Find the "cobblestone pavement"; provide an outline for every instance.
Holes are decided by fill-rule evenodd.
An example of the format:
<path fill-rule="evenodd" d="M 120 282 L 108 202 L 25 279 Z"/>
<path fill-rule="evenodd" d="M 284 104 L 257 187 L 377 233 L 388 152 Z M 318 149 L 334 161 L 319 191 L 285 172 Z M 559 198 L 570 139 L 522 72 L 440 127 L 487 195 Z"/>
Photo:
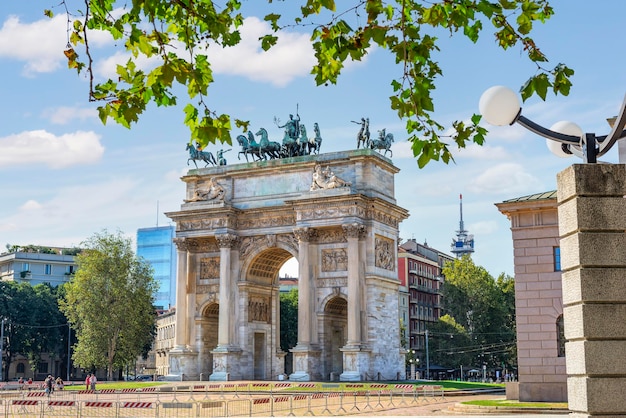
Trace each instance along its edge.
<path fill-rule="evenodd" d="M 379 411 L 364 411 L 356 413 L 346 413 L 346 415 L 371 416 L 438 416 L 453 415 L 449 409 L 457 403 L 471 400 L 494 399 L 504 399 L 505 395 L 483 394 L 481 395 L 447 396 L 442 400 L 427 402 L 423 402 L 418 405 L 404 406 L 392 409 L 388 409 Z M 459 415 L 454 414 L 457 418 Z"/>

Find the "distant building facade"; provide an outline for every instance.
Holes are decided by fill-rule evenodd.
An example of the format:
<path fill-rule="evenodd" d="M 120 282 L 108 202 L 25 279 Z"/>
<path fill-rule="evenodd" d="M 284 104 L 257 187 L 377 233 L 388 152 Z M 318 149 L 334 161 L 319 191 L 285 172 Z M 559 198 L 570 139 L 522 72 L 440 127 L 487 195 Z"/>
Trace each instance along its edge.
<path fill-rule="evenodd" d="M 519 401 L 567 402 L 567 378 L 565 362 L 565 341 L 563 329 L 563 312 L 560 247 L 556 190 L 512 199 L 496 204 L 497 208 L 510 219 L 514 251 L 516 320 L 517 333 Z"/>
<path fill-rule="evenodd" d="M 175 306 L 176 300 L 176 249 L 173 243 L 175 232 L 174 226 L 165 226 L 161 227 L 141 228 L 137 230 L 137 249 L 136 254 L 146 260 L 154 268 L 154 277 L 157 282 L 159 287 L 155 296 L 155 307 L 159 310 L 165 311 Z"/>
<path fill-rule="evenodd" d="M 450 256 L 423 244 L 417 243 L 414 238 L 401 244 L 398 249 L 398 273 L 400 284 L 400 292 L 399 311 L 400 317 L 406 325 L 406 339 L 408 348 L 420 351 L 425 350 L 426 330 L 440 319 L 442 308 L 442 301 L 441 286 L 443 282 L 442 269 L 445 263 L 454 259 Z M 402 291 L 406 289 L 406 294 Z M 408 307 L 404 308 L 405 303 Z"/>
<path fill-rule="evenodd" d="M 0 254 L 0 280 L 6 281 L 27 282 L 34 286 L 40 283 L 48 283 L 55 287 L 68 281 L 71 276 L 76 270 L 76 264 L 74 260 L 75 249 L 61 248 L 51 248 L 45 247 L 45 250 L 32 249 L 28 247 L 18 248 L 14 251 Z"/>

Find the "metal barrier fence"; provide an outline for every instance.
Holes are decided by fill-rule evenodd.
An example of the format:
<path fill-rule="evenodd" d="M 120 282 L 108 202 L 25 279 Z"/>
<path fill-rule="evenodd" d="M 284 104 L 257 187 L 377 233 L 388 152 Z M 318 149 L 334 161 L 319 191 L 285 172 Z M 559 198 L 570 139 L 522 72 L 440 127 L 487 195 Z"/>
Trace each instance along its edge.
<path fill-rule="evenodd" d="M 325 384 L 314 383 L 281 385 L 278 389 L 271 383 L 263 387 L 267 390 L 254 392 L 260 383 L 240 384 L 234 382 L 218 385 L 183 385 L 140 390 L 58 391 L 49 395 L 40 391 L 17 394 L 0 393 L 0 410 L 4 417 L 128 417 L 214 417 L 332 415 L 348 414 L 361 411 L 378 411 L 443 400 L 443 388 L 439 386 L 390 385 L 380 384 L 378 388 L 363 390 L 359 384 L 344 386 L 355 391 L 319 391 L 304 393 L 285 392 L 276 394 L 274 389 L 288 390 L 303 385 L 309 390 Z"/>

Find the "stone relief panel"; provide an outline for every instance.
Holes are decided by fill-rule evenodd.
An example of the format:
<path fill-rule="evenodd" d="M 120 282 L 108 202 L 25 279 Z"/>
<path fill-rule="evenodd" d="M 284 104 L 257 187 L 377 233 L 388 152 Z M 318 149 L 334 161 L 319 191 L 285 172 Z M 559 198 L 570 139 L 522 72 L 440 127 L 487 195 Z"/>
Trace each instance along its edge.
<path fill-rule="evenodd" d="M 200 272 L 199 279 L 203 280 L 204 279 L 219 279 L 220 273 L 220 257 L 209 257 L 205 258 L 201 258 L 200 263 Z"/>
<path fill-rule="evenodd" d="M 391 271 L 395 271 L 394 244 L 396 243 L 392 240 L 378 235 L 375 238 L 375 266 Z"/>
<path fill-rule="evenodd" d="M 188 247 L 189 251 L 196 253 L 205 253 L 218 252 L 219 249 L 215 240 L 203 239 L 188 239 Z"/>
<path fill-rule="evenodd" d="M 371 209 L 368 214 L 368 217 L 384 224 L 397 228 L 400 220 L 396 217 L 392 216 L 385 212 L 381 210 Z"/>
<path fill-rule="evenodd" d="M 339 229 L 330 229 L 326 230 L 318 230 L 317 237 L 317 242 L 321 244 L 332 243 L 342 243 L 346 242 L 345 234 L 344 234 L 343 230 Z"/>
<path fill-rule="evenodd" d="M 321 249 L 322 271 L 324 272 L 347 271 L 348 261 L 347 252 L 345 248 L 340 248 L 336 249 Z"/>
<path fill-rule="evenodd" d="M 352 206 L 318 206 L 314 208 L 300 210 L 297 216 L 298 220 L 310 220 L 330 218 L 339 218 L 351 216 L 365 217 L 366 212 L 365 208 L 358 205 Z"/>
<path fill-rule="evenodd" d="M 225 196 L 226 192 L 223 186 L 216 179 L 212 177 L 205 181 L 200 181 L 196 182 L 194 189 L 193 195 L 190 199 L 186 199 L 185 202 L 215 201 L 221 202 L 224 201 Z"/>
<path fill-rule="evenodd" d="M 259 214 L 255 217 L 249 217 L 241 218 L 237 220 L 237 228 L 242 229 L 252 229 L 284 226 L 291 225 L 295 224 L 295 220 L 293 216 L 289 215 L 277 216 L 271 217 L 267 217 L 267 216 L 259 218 Z"/>
<path fill-rule="evenodd" d="M 347 287 L 347 278 L 343 277 L 344 278 L 322 278 L 318 279 L 318 286 L 321 288 L 334 288 Z"/>
<path fill-rule="evenodd" d="M 257 321 L 269 323 L 271 318 L 270 311 L 270 302 L 269 297 L 250 294 L 248 301 L 248 322 Z"/>
<path fill-rule="evenodd" d="M 290 248 L 297 254 L 299 248 L 298 243 L 298 241 L 294 234 L 281 234 L 277 236 L 277 241 Z"/>
<path fill-rule="evenodd" d="M 196 288 L 196 293 L 199 294 L 205 294 L 209 295 L 209 299 L 205 299 L 208 300 L 216 299 L 212 301 L 218 302 L 217 297 L 217 296 L 219 289 L 219 285 L 215 284 L 217 285 L 198 285 Z"/>
<path fill-rule="evenodd" d="M 218 217 L 209 219 L 205 219 L 183 220 L 179 221 L 177 225 L 179 231 L 183 231 L 203 229 L 214 229 L 228 227 L 232 227 L 235 222 L 230 216 L 225 215 Z"/>

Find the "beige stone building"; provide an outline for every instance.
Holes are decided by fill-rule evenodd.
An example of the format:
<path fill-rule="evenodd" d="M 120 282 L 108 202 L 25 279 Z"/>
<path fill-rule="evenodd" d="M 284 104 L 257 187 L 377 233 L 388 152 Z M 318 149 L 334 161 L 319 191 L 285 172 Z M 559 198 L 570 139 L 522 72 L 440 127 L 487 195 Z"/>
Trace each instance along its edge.
<path fill-rule="evenodd" d="M 567 401 L 567 377 L 565 363 L 565 342 L 563 332 L 563 303 L 561 277 L 560 246 L 556 191 L 552 191 L 508 200 L 496 205 L 501 212 L 510 219 L 514 250 L 516 308 L 517 329 L 519 401 Z"/>

